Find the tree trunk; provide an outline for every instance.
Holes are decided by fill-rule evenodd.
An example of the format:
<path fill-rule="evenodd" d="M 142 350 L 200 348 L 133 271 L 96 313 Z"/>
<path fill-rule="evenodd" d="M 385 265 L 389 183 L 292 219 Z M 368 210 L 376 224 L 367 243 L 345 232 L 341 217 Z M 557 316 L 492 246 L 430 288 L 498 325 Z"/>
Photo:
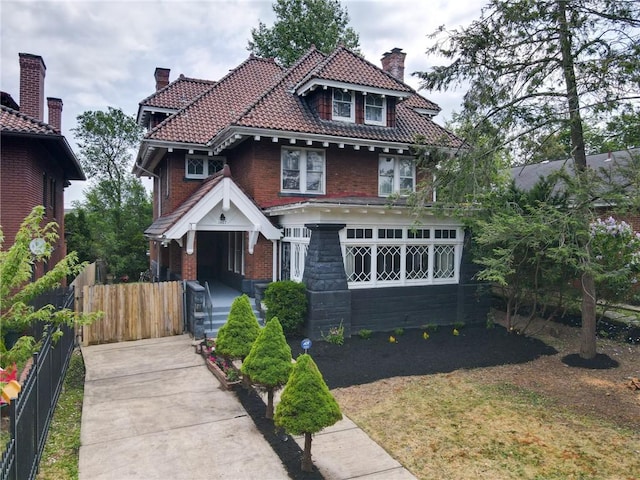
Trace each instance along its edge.
<path fill-rule="evenodd" d="M 586 272 L 582 276 L 582 306 L 581 310 L 582 316 L 582 323 L 580 349 L 580 356 L 585 359 L 593 359 L 596 355 L 596 296 L 594 279 L 592 273 Z"/>
<path fill-rule="evenodd" d="M 312 472 L 313 468 L 313 465 L 311 457 L 311 450 L 312 434 L 306 431 L 305 436 L 305 440 L 303 456 L 302 457 L 301 468 L 303 472 Z"/>
<path fill-rule="evenodd" d="M 265 416 L 268 420 L 273 418 L 274 410 L 273 402 L 274 396 L 274 389 L 270 387 L 270 388 L 267 389 L 267 401 L 266 412 Z"/>

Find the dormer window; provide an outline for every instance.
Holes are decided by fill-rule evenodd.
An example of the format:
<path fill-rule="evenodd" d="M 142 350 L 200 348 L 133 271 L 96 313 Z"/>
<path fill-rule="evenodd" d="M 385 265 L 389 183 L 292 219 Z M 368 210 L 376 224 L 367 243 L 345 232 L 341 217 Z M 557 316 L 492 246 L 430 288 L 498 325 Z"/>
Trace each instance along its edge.
<path fill-rule="evenodd" d="M 333 98 L 332 119 L 335 120 L 351 122 L 355 122 L 355 115 L 354 96 L 352 92 L 338 89 L 333 89 Z"/>
<path fill-rule="evenodd" d="M 210 157 L 206 155 L 187 155 L 186 158 L 185 177 L 191 179 L 203 179 L 223 169 L 224 164 L 224 158 L 220 157 Z"/>
<path fill-rule="evenodd" d="M 366 124 L 381 125 L 386 125 L 386 99 L 384 96 L 375 94 L 366 94 L 364 100 L 365 115 L 364 116 Z"/>

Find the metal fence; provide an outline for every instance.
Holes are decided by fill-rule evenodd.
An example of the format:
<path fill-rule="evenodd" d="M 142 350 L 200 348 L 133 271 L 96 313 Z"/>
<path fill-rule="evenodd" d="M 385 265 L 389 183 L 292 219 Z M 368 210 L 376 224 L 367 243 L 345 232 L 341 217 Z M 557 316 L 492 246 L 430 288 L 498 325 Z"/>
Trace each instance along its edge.
<path fill-rule="evenodd" d="M 41 350 L 33 355 L 33 364 L 18 396 L 9 406 L 9 419 L 10 437 L 1 461 L 1 480 L 31 480 L 36 477 L 39 463 L 46 441 L 51 420 L 59 397 L 66 372 L 74 347 L 74 327 L 62 326 L 63 335 L 55 343 L 49 333 L 45 328 Z M 68 296 L 59 296 L 63 303 L 56 302 L 57 308 L 62 308 L 67 300 Z"/>

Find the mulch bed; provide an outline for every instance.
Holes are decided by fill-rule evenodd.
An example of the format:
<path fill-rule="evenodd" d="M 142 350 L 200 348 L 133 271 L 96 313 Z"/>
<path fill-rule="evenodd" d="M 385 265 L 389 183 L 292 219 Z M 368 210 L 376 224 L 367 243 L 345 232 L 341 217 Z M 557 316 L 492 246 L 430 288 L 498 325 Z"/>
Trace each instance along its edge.
<path fill-rule="evenodd" d="M 558 351 L 537 339 L 509 332 L 503 327 L 497 325 L 490 329 L 480 326 L 469 326 L 459 329 L 459 335 L 454 335 L 452 327 L 440 327 L 436 332 L 429 332 L 429 338 L 425 340 L 421 329 L 406 329 L 402 335 L 394 335 L 397 343 L 390 343 L 389 338 L 392 333 L 373 333 L 369 339 L 362 339 L 356 334 L 345 340 L 343 345 L 336 345 L 323 341 L 314 341 L 308 352 L 316 363 L 330 389 L 368 383 L 391 377 L 445 373 L 460 369 L 468 369 L 498 365 L 524 363 L 545 355 L 555 355 Z M 299 339 L 289 341 L 294 359 L 303 352 Z"/>
<path fill-rule="evenodd" d="M 385 378 L 450 372 L 459 369 L 468 369 L 507 364 L 525 363 L 542 356 L 557 354 L 557 350 L 536 339 L 509 332 L 497 324 L 494 328 L 488 329 L 483 326 L 469 326 L 459 329 L 459 335 L 454 335 L 451 327 L 440 327 L 436 332 L 429 332 L 429 339 L 423 339 L 424 330 L 408 329 L 401 335 L 394 335 L 397 341 L 393 343 L 389 341 L 390 333 L 373 333 L 369 339 L 363 339 L 356 335 L 346 338 L 343 345 L 337 345 L 322 341 L 314 341 L 308 352 L 316 363 L 330 389 L 368 383 Z M 261 397 L 252 390 L 240 388 L 236 391 L 239 399 L 258 429 L 280 458 L 292 479 L 297 480 L 323 480 L 322 474 L 314 468 L 314 472 L 306 473 L 300 470 L 302 451 L 295 441 L 283 432 L 277 431 L 272 421 L 265 418 L 265 405 Z M 289 341 L 294 359 L 304 352 L 299 338 Z"/>

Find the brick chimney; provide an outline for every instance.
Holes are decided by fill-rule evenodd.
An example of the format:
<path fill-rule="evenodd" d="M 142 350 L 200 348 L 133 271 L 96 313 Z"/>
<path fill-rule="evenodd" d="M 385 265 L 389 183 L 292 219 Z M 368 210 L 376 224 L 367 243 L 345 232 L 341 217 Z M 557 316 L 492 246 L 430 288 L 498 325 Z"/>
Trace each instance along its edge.
<path fill-rule="evenodd" d="M 47 97 L 48 117 L 48 123 L 59 133 L 61 133 L 61 118 L 62 114 L 63 104 L 62 100 L 58 98 Z"/>
<path fill-rule="evenodd" d="M 156 82 L 156 92 L 168 85 L 169 81 L 170 69 L 164 68 L 156 67 L 154 75 Z"/>
<path fill-rule="evenodd" d="M 406 55 L 401 48 L 394 48 L 389 52 L 384 53 L 381 60 L 383 70 L 402 82 L 404 82 L 404 62 Z"/>
<path fill-rule="evenodd" d="M 25 53 L 19 53 L 20 73 L 20 112 L 36 119 L 40 121 L 44 121 L 44 80 L 46 72 L 46 67 L 41 56 Z"/>

